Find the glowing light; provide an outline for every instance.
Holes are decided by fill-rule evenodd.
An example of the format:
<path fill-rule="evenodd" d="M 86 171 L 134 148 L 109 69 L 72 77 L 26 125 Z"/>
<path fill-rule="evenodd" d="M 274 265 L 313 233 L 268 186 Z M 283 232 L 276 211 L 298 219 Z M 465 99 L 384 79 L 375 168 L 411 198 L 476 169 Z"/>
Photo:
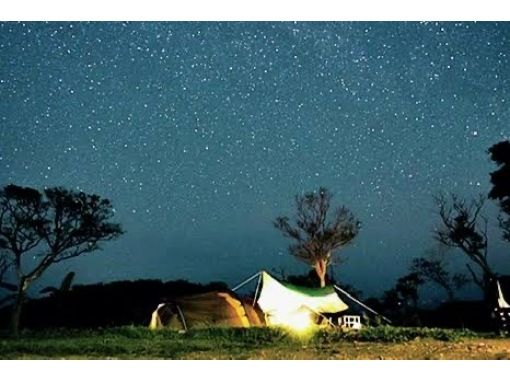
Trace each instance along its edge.
<path fill-rule="evenodd" d="M 306 309 L 299 309 L 285 314 L 280 314 L 272 315 L 269 319 L 269 325 L 274 325 L 283 327 L 288 328 L 293 331 L 298 333 L 302 333 L 307 331 L 315 326 L 313 318 L 312 312 Z"/>
<path fill-rule="evenodd" d="M 313 322 L 311 316 L 309 312 L 297 312 L 288 316 L 286 323 L 290 328 L 299 332 L 305 331 L 313 326 Z"/>

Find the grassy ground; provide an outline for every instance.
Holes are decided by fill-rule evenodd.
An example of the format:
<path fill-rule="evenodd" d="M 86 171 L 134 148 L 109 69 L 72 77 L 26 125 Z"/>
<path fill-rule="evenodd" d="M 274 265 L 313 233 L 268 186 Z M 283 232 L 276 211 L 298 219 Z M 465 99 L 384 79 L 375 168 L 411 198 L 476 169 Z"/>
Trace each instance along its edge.
<path fill-rule="evenodd" d="M 481 335 L 466 331 L 385 327 L 375 328 L 368 328 L 359 333 L 351 333 L 320 331 L 306 335 L 296 335 L 282 330 L 263 328 L 239 329 L 210 329 L 196 330 L 183 334 L 167 330 L 153 332 L 143 327 L 124 327 L 100 330 L 56 330 L 36 332 L 26 332 L 18 339 L 7 337 L 0 338 L 0 358 L 5 359 L 110 359 L 290 359 L 510 359 L 510 339 L 493 335 Z"/>

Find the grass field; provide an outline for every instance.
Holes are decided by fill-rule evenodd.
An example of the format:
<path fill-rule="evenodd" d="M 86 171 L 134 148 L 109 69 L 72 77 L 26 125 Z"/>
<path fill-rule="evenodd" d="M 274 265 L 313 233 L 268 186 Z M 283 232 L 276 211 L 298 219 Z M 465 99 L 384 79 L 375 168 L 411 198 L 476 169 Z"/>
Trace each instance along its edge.
<path fill-rule="evenodd" d="M 319 331 L 303 335 L 296 335 L 283 330 L 263 328 L 237 329 L 218 328 L 197 330 L 183 333 L 166 330 L 153 332 L 144 327 L 123 327 L 119 328 L 92 330 L 51 330 L 35 332 L 24 332 L 21 337 L 16 339 L 5 336 L 0 339 L 0 358 L 5 359 L 206 359 L 510 359 L 510 339 L 492 334 L 483 335 L 463 330 L 455 330 L 385 327 L 367 328 L 358 333 L 347 333 L 339 331 Z"/>

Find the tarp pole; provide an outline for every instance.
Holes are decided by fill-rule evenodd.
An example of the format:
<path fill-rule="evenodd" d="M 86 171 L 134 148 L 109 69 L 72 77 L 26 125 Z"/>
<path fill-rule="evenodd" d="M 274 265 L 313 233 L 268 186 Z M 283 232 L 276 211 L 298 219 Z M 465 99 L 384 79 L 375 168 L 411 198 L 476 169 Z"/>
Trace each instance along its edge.
<path fill-rule="evenodd" d="M 262 277 L 261 273 L 259 273 L 259 276 L 255 293 L 252 306 L 256 306 L 255 305 L 259 291 L 261 283 Z"/>
<path fill-rule="evenodd" d="M 303 305 L 304 307 L 308 309 L 313 313 L 314 313 L 319 316 L 323 318 L 333 327 L 335 327 L 335 326 L 327 317 L 320 313 L 305 305 Z"/>
<path fill-rule="evenodd" d="M 188 331 L 186 322 L 184 317 L 184 313 L 183 315 L 181 308 L 176 304 L 177 309 L 182 321 L 183 325 L 185 331 Z"/>
<path fill-rule="evenodd" d="M 338 286 L 336 285 L 333 287 L 342 293 L 355 302 L 369 311 L 381 317 L 389 323 L 391 323 L 391 320 L 390 320 L 369 307 L 363 303 L 352 296 L 347 292 Z"/>
<path fill-rule="evenodd" d="M 244 281 L 238 285 L 231 289 L 231 291 L 235 291 L 237 290 L 248 283 L 254 279 L 258 276 L 260 276 L 261 272 L 258 272 L 252 276 Z"/>

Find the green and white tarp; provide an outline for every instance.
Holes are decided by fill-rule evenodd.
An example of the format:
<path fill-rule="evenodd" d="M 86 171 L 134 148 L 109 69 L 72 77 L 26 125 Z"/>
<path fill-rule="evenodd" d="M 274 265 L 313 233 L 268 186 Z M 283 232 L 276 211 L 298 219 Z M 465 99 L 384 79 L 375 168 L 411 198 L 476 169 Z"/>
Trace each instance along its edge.
<path fill-rule="evenodd" d="M 339 297 L 333 287 L 315 288 L 310 288 L 300 287 L 280 282 L 272 277 L 267 272 L 262 272 L 259 292 L 259 296 L 257 300 L 258 305 L 266 315 L 273 316 L 283 316 L 295 313 L 301 310 L 306 309 L 316 314 L 331 313 L 339 313 L 349 308 Z"/>
<path fill-rule="evenodd" d="M 285 325 L 295 327 L 299 326 L 304 327 L 316 322 L 323 323 L 324 319 L 318 318 L 319 315 L 340 313 L 350 308 L 339 297 L 337 291 L 369 312 L 380 317 L 391 324 L 391 321 L 366 305 L 340 287 L 336 285 L 319 288 L 310 288 L 297 286 L 279 281 L 264 271 L 255 274 L 238 285 L 231 289 L 234 292 L 251 281 L 258 279 L 258 283 L 255 294 L 255 299 L 253 305 L 257 304 L 258 308 L 262 311 L 267 325 Z"/>

